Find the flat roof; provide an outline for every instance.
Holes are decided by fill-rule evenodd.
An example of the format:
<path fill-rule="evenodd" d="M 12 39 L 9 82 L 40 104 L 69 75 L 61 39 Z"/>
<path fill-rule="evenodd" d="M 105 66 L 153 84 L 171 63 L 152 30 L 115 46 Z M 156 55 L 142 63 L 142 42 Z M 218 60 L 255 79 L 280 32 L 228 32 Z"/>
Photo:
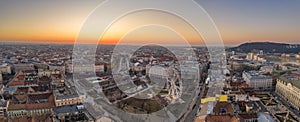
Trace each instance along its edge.
<path fill-rule="evenodd" d="M 253 79 L 268 79 L 273 77 L 265 75 L 261 72 L 255 71 L 251 71 L 247 72 L 243 72 L 248 78 Z"/>

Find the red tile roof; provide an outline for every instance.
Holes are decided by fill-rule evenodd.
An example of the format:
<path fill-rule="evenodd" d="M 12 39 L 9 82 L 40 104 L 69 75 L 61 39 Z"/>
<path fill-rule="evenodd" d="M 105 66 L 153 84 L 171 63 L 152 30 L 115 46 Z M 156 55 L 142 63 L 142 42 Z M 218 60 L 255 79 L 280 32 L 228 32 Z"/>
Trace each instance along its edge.
<path fill-rule="evenodd" d="M 255 113 L 250 113 L 252 114 L 246 113 L 248 114 L 239 114 L 238 117 L 239 117 L 241 122 L 245 122 L 245 120 L 249 120 L 250 119 L 254 120 L 258 118 L 257 114 Z"/>
<path fill-rule="evenodd" d="M 18 75 L 14 77 L 8 84 L 8 86 L 13 86 L 24 85 L 28 85 L 37 84 L 37 82 L 25 82 L 24 72 L 23 74 L 24 71 L 21 71 L 17 74 Z"/>
<path fill-rule="evenodd" d="M 14 102 L 10 102 L 9 107 L 8 105 L 8 110 L 21 110 L 26 109 L 24 110 L 36 109 L 40 109 L 51 108 L 55 106 L 54 99 L 54 97 L 52 93 L 51 94 L 48 93 L 44 94 L 38 94 L 37 96 L 39 97 L 33 97 L 36 96 L 36 95 L 32 96 L 28 96 L 27 94 L 27 99 L 26 103 L 22 104 L 15 104 Z M 42 103 L 31 103 L 28 101 L 28 97 L 33 98 L 45 98 L 45 96 L 44 96 L 45 94 L 48 100 L 48 102 Z"/>

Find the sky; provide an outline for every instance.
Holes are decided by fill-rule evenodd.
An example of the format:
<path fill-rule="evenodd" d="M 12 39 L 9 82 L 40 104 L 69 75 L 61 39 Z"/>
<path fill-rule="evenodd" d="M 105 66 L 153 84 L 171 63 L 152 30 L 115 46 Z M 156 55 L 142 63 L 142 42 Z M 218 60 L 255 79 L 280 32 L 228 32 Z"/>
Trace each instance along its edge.
<path fill-rule="evenodd" d="M 300 0 L 287 0 L 289 1 L 278 0 L 196 0 L 207 12 L 215 23 L 223 40 L 225 45 L 236 45 L 247 42 L 267 41 L 273 42 L 300 43 Z M 91 0 L 87 1 L 77 0 L 38 0 L 8 0 L 6 1 L 0 1 L 0 41 L 32 42 L 47 43 L 74 43 L 83 24 L 88 16 L 103 0 Z M 176 41 L 186 40 L 193 45 L 203 45 L 202 38 L 193 31 L 187 24 L 173 16 L 150 12 L 151 17 L 156 16 L 152 19 L 145 17 L 147 19 L 141 19 L 143 15 L 134 15 L 130 18 L 123 18 L 123 21 L 115 22 L 102 38 L 102 43 L 117 43 L 122 39 L 129 43 L 137 43 L 146 41 L 155 42 L 177 43 Z M 126 30 L 128 26 L 133 27 L 138 24 L 148 24 L 155 21 L 157 25 L 145 26 L 130 31 Z M 178 30 L 182 30 L 182 37 L 173 31 L 158 24 L 177 26 Z M 115 38 L 122 33 L 128 34 L 120 38 Z M 184 8 L 189 9 L 189 6 L 183 5 L 176 5 Z M 123 6 L 133 6 L 136 4 L 129 4 Z M 108 16 L 111 11 L 107 11 Z M 197 11 L 191 11 L 192 14 Z"/>

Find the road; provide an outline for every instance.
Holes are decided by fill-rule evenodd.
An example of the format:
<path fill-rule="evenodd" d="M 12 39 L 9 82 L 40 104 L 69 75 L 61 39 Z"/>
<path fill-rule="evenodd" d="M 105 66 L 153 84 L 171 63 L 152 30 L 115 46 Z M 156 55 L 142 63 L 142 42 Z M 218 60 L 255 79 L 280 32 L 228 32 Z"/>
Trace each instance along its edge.
<path fill-rule="evenodd" d="M 300 114 L 299 110 L 297 110 L 292 107 L 291 106 L 286 100 L 276 93 L 275 92 L 271 92 L 271 95 L 273 95 L 273 97 L 278 98 L 276 100 L 280 101 L 289 111 L 293 112 L 296 116 L 300 118 Z"/>
<path fill-rule="evenodd" d="M 206 84 L 205 85 L 206 77 L 208 76 L 205 76 L 205 78 L 202 83 L 200 87 L 200 93 L 199 91 L 198 96 L 195 104 L 190 112 L 186 117 L 184 121 L 185 122 L 193 122 L 196 117 L 197 113 L 200 108 L 201 103 L 201 99 L 205 90 Z M 201 68 L 203 73 L 204 72 L 207 74 L 207 70 L 204 69 L 204 67 L 208 67 L 209 66 L 204 66 Z M 201 78 L 202 80 L 202 77 Z"/>
<path fill-rule="evenodd" d="M 257 103 L 261 108 L 261 112 L 268 112 L 268 111 L 261 101 L 262 100 L 258 101 Z"/>
<path fill-rule="evenodd" d="M 198 97 L 196 103 L 193 107 L 193 108 L 184 121 L 187 122 L 193 122 L 197 114 L 198 109 L 199 109 L 201 104 L 201 100 L 203 93 L 205 89 L 205 84 L 204 84 L 200 87 L 201 89 L 201 90 L 198 95 Z"/>

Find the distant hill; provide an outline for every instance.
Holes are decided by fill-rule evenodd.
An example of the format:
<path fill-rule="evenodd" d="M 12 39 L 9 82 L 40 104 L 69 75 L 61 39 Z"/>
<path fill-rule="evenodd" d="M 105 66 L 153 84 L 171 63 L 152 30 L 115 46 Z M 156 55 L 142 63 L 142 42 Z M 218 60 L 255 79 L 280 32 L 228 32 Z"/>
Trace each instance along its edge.
<path fill-rule="evenodd" d="M 244 52 L 246 53 L 254 51 L 258 51 L 263 50 L 264 52 L 275 53 L 299 53 L 300 51 L 300 44 L 289 44 L 281 43 L 263 42 L 254 42 L 250 43 L 245 43 L 240 45 L 236 47 L 228 48 L 227 50 L 229 51 Z"/>

